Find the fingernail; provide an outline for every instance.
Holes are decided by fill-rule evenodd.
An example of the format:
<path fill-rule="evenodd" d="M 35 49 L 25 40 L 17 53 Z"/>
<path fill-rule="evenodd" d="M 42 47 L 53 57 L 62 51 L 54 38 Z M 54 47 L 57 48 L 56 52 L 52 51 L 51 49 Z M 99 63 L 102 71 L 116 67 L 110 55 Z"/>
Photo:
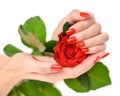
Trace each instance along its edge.
<path fill-rule="evenodd" d="M 94 63 L 95 63 L 102 59 L 110 54 L 111 53 L 107 53 L 102 56 L 97 56 L 95 60 L 94 59 Z"/>
<path fill-rule="evenodd" d="M 67 42 L 69 44 L 73 44 L 77 41 L 76 37 L 72 37 L 68 39 Z"/>
<path fill-rule="evenodd" d="M 83 52 L 88 52 L 90 50 L 88 48 L 84 48 L 80 50 Z"/>
<path fill-rule="evenodd" d="M 97 56 L 94 61 L 93 63 L 95 64 L 97 62 L 102 58 L 99 56 Z"/>
<path fill-rule="evenodd" d="M 104 58 L 110 54 L 111 53 L 107 53 L 105 54 L 100 58 Z"/>
<path fill-rule="evenodd" d="M 66 36 L 67 34 L 68 36 L 74 34 L 75 33 L 75 29 L 74 28 L 70 28 L 72 29 L 68 29 L 66 32 Z"/>
<path fill-rule="evenodd" d="M 51 71 L 56 72 L 58 72 L 62 70 L 62 66 L 58 64 L 53 64 L 51 67 Z"/>
<path fill-rule="evenodd" d="M 81 12 L 80 15 L 81 16 L 87 18 L 88 18 L 90 14 L 89 14 L 85 12 Z"/>
<path fill-rule="evenodd" d="M 85 46 L 85 43 L 83 42 L 78 42 L 77 44 L 76 42 L 76 47 L 79 48 Z"/>

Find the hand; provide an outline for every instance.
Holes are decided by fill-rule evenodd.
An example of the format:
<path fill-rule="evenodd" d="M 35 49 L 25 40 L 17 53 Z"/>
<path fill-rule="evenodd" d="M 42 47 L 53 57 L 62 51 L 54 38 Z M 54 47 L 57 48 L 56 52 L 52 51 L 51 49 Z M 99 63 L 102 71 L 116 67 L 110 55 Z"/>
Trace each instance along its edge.
<path fill-rule="evenodd" d="M 101 25 L 97 22 L 96 22 L 94 17 L 92 13 L 89 12 L 85 13 L 87 12 L 82 12 L 78 10 L 73 10 L 73 11 L 66 16 L 66 17 L 61 20 L 54 32 L 52 38 L 54 40 L 58 40 L 58 34 L 63 31 L 62 30 L 63 25 L 65 22 L 69 22 L 72 26 L 70 27 L 66 33 L 70 34 L 71 35 L 69 39 L 68 40 L 69 43 L 76 43 L 77 46 L 82 48 L 82 50 L 88 54 L 93 54 L 101 51 L 106 49 L 106 47 L 105 43 L 108 39 L 108 34 L 106 33 L 101 32 Z M 74 29 L 74 31 L 72 30 L 70 29 Z"/>
<path fill-rule="evenodd" d="M 59 72 L 63 69 L 62 68 L 59 64 L 56 63 L 54 59 L 50 57 L 41 56 L 40 55 L 38 60 L 37 57 L 39 56 L 33 56 L 29 54 L 25 53 L 20 53 L 16 54 L 12 57 L 11 57 L 0 55 L 0 77 L 2 77 L 2 79 L 0 79 L 0 86 L 3 86 L 1 87 L 0 88 L 0 96 L 7 96 L 7 95 L 11 89 L 12 89 L 14 85 L 24 79 L 30 79 L 35 76 L 37 75 L 35 74 L 39 74 L 39 78 L 42 74 L 43 75 L 46 77 L 46 74 L 55 73 Z M 43 78 L 40 79 L 43 80 Z"/>
<path fill-rule="evenodd" d="M 5 70 L 10 70 L 17 74 L 22 75 L 30 73 L 38 73 L 43 74 L 54 73 L 58 72 L 62 70 L 62 66 L 61 66 L 58 64 L 56 62 L 53 58 L 51 60 L 51 57 L 41 56 L 39 56 L 39 61 L 37 58 L 38 56 L 33 56 L 29 54 L 25 53 L 19 53 L 15 55 L 11 58 L 9 60 L 8 64 L 6 64 L 7 68 L 6 66 L 7 69 Z"/>
<path fill-rule="evenodd" d="M 28 79 L 44 81 L 55 83 L 61 80 L 69 78 L 73 78 L 77 77 L 86 72 L 93 67 L 96 62 L 100 60 L 104 57 L 110 54 L 104 51 L 106 47 L 105 44 L 105 43 L 108 39 L 108 35 L 106 33 L 102 33 L 100 24 L 99 24 L 95 21 L 94 17 L 90 12 L 88 13 L 84 13 L 77 10 L 74 10 L 64 18 L 61 21 L 58 25 L 53 34 L 52 39 L 57 40 L 58 40 L 58 34 L 63 31 L 62 30 L 63 24 L 68 21 L 72 25 L 68 30 L 67 34 L 71 36 L 70 37 L 68 40 L 68 43 L 76 43 L 77 46 L 82 48 L 87 54 L 90 54 L 82 63 L 74 67 L 67 67 L 63 68 L 58 64 L 56 62 L 53 58 L 54 57 L 38 56 L 33 56 L 29 54 L 25 53 L 19 53 L 15 55 L 11 58 L 6 56 L 1 60 L 0 61 L 0 75 L 3 79 L 0 80 L 2 88 L 1 90 L 0 88 L 0 95 L 3 96 L 9 92 L 16 83 L 24 79 Z M 72 34 L 71 28 L 75 30 Z M 2 74 L 7 74 L 5 75 Z M 0 56 L 1 58 L 1 54 Z"/>
<path fill-rule="evenodd" d="M 26 77 L 30 79 L 40 80 L 49 82 L 54 83 L 55 83 L 61 80 L 71 78 L 75 78 L 81 75 L 89 70 L 93 67 L 96 62 L 102 59 L 108 55 L 110 54 L 104 51 L 106 47 L 105 43 L 108 39 L 108 37 L 107 33 L 103 33 L 101 32 L 101 28 L 100 24 L 95 21 L 94 17 L 91 12 L 87 13 L 83 13 L 77 10 L 73 10 L 73 11 L 60 21 L 60 22 L 54 32 L 52 38 L 54 40 L 58 40 L 58 35 L 61 31 L 62 33 L 62 28 L 64 24 L 64 23 L 68 21 L 68 22 L 73 25 L 68 29 L 68 33 L 70 33 L 71 29 L 75 28 L 75 33 L 73 32 L 70 37 L 75 37 L 77 40 L 74 42 L 71 43 L 75 43 L 79 45 L 79 41 L 81 44 L 85 46 L 79 46 L 82 47 L 84 51 L 86 47 L 86 49 L 90 48 L 88 49 L 90 50 L 85 53 L 90 54 L 83 62 L 74 67 L 64 67 L 63 70 L 57 73 L 43 75 L 38 73 L 32 75 L 32 74 L 25 76 Z M 39 57 L 36 58 L 39 59 Z M 80 15 L 81 13 L 81 17 Z"/>
<path fill-rule="evenodd" d="M 46 74 L 42 75 L 44 74 L 35 73 L 31 74 L 33 73 L 30 74 L 26 74 L 25 76 L 28 80 L 29 77 L 29 79 L 38 80 L 45 81 L 53 83 L 55 83 L 61 80 L 71 78 L 75 78 L 81 75 L 89 70 L 93 67 L 95 63 L 107 56 L 109 53 L 102 51 L 100 52 L 99 52 L 95 54 L 88 57 L 87 56 L 87 60 L 86 58 L 82 63 L 77 65 L 78 66 L 72 67 L 67 67 L 63 68 L 63 70 L 57 73 Z M 38 56 L 37 59 L 40 59 Z"/>

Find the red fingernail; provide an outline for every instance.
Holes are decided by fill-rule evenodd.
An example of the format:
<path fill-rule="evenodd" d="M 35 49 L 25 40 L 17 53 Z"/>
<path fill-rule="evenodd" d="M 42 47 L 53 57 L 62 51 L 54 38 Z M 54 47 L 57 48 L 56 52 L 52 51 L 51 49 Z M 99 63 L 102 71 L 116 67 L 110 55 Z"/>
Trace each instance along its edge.
<path fill-rule="evenodd" d="M 58 64 L 53 64 L 51 67 L 51 71 L 56 72 L 58 72 L 62 70 L 62 66 Z"/>
<path fill-rule="evenodd" d="M 66 36 L 67 34 L 68 36 L 74 34 L 75 33 L 75 29 L 74 28 L 70 28 L 72 29 L 68 29 L 66 32 Z"/>
<path fill-rule="evenodd" d="M 80 48 L 81 47 L 85 46 L 85 43 L 83 42 L 78 42 L 77 44 L 76 42 L 76 47 Z"/>
<path fill-rule="evenodd" d="M 94 61 L 93 64 L 94 62 L 94 64 L 100 60 L 100 56 L 97 56 Z"/>
<path fill-rule="evenodd" d="M 81 12 L 80 15 L 81 16 L 87 18 L 88 18 L 90 14 L 89 14 L 85 12 Z"/>
<path fill-rule="evenodd" d="M 107 53 L 100 58 L 104 58 L 110 54 L 111 53 Z"/>
<path fill-rule="evenodd" d="M 68 39 L 67 42 L 69 44 L 73 44 L 77 41 L 76 37 L 72 37 Z"/>
<path fill-rule="evenodd" d="M 88 52 L 90 50 L 88 48 L 84 48 L 80 50 L 83 52 Z"/>

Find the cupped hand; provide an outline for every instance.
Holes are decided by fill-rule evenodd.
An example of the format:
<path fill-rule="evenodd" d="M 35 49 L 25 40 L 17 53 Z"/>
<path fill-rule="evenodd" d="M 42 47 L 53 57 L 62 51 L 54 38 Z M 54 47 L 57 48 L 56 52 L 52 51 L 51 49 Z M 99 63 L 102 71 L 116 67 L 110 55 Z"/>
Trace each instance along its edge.
<path fill-rule="evenodd" d="M 52 39 L 54 40 L 58 40 L 58 35 L 61 31 L 62 33 L 62 28 L 65 22 L 69 22 L 72 25 L 66 32 L 67 35 L 71 35 L 70 36 L 68 40 L 68 42 L 69 44 L 76 43 L 76 47 L 77 46 L 81 48 L 83 52 L 86 52 L 86 54 L 93 54 L 106 49 L 106 45 L 105 43 L 108 39 L 108 34 L 104 32 L 101 32 L 101 25 L 96 21 L 95 20 L 95 19 L 92 13 L 88 12 L 82 12 L 78 10 L 74 10 L 67 15 L 67 16 L 62 19 L 56 28 L 53 33 Z"/>
<path fill-rule="evenodd" d="M 110 53 L 104 52 L 106 51 L 102 51 L 100 52 L 99 52 L 93 55 L 88 56 L 83 62 L 74 67 L 64 67 L 62 70 L 62 71 L 56 73 L 44 74 L 34 73 L 30 73 L 25 75 L 25 78 L 30 79 L 37 80 L 46 81 L 52 83 L 56 83 L 61 80 L 71 78 L 75 78 L 81 75 L 89 70 L 93 67 L 95 63 L 102 59 Z"/>

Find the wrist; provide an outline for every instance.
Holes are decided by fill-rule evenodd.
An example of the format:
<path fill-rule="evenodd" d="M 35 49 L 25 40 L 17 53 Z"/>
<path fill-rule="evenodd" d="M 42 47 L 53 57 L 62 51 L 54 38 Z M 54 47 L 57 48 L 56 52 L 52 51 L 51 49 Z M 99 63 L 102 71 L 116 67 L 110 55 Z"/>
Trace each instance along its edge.
<path fill-rule="evenodd" d="M 10 91 L 16 84 L 22 80 L 21 76 L 12 71 L 5 67 L 7 65 L 6 63 L 5 66 L 3 66 L 0 70 L 0 77 L 2 77 L 0 80 L 0 96 L 7 96 L 7 95 Z"/>
<path fill-rule="evenodd" d="M 7 96 L 7 95 L 16 84 L 20 81 L 21 81 L 21 78 L 17 76 L 16 75 L 16 74 L 12 72 L 7 70 L 7 72 L 5 69 L 4 71 L 0 71 L 0 77 L 2 77 L 0 80 L 0 84 L 1 82 L 0 87 L 0 96 Z"/>

